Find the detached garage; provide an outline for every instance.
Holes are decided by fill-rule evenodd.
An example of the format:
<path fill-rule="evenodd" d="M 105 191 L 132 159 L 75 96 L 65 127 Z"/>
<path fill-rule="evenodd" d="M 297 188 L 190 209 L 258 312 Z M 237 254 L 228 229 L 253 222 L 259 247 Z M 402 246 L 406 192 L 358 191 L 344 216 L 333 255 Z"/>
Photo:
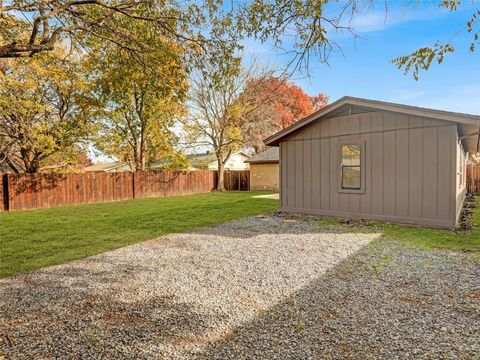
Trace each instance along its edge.
<path fill-rule="evenodd" d="M 250 190 L 264 190 L 279 191 L 279 154 L 278 147 L 271 147 L 264 151 L 253 156 L 244 162 L 250 164 Z"/>
<path fill-rule="evenodd" d="M 280 195 L 282 211 L 308 213 L 323 215 L 353 217 L 391 222 L 417 224 L 438 227 L 452 228 L 456 225 L 466 192 L 466 161 L 469 153 L 479 153 L 480 116 L 456 113 L 350 97 L 344 97 L 265 140 L 266 145 L 280 147 Z"/>

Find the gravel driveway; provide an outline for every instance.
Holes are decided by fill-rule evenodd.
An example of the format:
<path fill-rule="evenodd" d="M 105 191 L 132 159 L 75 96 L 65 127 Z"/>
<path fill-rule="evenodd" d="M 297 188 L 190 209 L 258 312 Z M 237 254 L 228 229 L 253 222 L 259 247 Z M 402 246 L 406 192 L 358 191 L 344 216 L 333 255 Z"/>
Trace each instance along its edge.
<path fill-rule="evenodd" d="M 480 263 L 471 255 L 443 252 L 429 252 L 407 248 L 391 241 L 377 240 L 377 234 L 346 234 L 319 232 L 311 218 L 291 219 L 268 215 L 253 217 L 192 233 L 167 236 L 64 265 L 48 268 L 25 275 L 0 280 L 0 358 L 186 358 L 277 358 L 281 359 L 334 358 L 476 358 L 480 349 Z"/>

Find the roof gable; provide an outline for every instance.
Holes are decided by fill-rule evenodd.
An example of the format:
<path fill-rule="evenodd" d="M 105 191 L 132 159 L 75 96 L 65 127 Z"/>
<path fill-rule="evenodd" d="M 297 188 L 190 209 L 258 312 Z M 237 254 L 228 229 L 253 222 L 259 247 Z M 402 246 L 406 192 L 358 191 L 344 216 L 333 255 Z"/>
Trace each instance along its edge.
<path fill-rule="evenodd" d="M 324 108 L 319 110 L 286 128 L 280 131 L 264 140 L 265 144 L 271 146 L 278 146 L 280 139 L 321 118 L 341 116 L 342 115 L 350 115 L 365 112 L 382 110 L 430 118 L 440 120 L 449 121 L 465 125 L 475 126 L 477 130 L 480 130 L 480 116 L 418 107 L 413 106 L 386 102 L 345 96 Z"/>
<path fill-rule="evenodd" d="M 251 158 L 244 161 L 246 163 L 278 163 L 279 161 L 279 151 L 278 147 L 271 147 L 266 150 L 257 154 L 256 154 L 252 157 Z"/>

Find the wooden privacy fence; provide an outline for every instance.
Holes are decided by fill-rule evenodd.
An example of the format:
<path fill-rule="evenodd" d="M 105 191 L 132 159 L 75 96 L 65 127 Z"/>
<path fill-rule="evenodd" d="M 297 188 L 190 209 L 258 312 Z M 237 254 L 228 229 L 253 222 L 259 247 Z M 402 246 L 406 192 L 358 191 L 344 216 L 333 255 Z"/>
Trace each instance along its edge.
<path fill-rule="evenodd" d="M 467 192 L 470 194 L 476 194 L 476 195 L 480 194 L 480 165 L 478 164 L 467 164 L 467 178 L 466 182 L 467 188 Z"/>
<path fill-rule="evenodd" d="M 186 172 L 157 171 L 109 173 L 56 174 L 52 173 L 24 174 L 0 174 L 0 210 L 22 210 L 40 208 L 47 208 L 65 205 L 106 202 L 131 199 L 135 198 L 160 197 L 208 192 L 216 188 L 217 175 L 215 171 L 201 171 Z M 249 186 L 244 182 L 248 175 L 230 172 L 226 174 L 226 190 L 248 190 Z"/>

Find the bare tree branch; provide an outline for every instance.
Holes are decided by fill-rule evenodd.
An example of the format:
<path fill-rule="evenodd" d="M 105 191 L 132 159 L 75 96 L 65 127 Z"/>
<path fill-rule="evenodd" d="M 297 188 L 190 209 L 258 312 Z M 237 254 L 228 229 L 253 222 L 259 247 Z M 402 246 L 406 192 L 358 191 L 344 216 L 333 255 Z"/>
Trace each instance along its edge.
<path fill-rule="evenodd" d="M 122 17 L 142 21 L 154 23 L 165 35 L 174 38 L 180 42 L 192 42 L 199 46 L 204 46 L 202 41 L 186 29 L 198 20 L 191 17 L 183 15 L 181 5 L 174 3 L 164 3 L 153 0 L 126 0 L 115 2 L 104 0 L 34 0 L 26 1 L 12 0 L 10 4 L 5 6 L 0 6 L 0 17 L 8 17 L 22 31 L 11 39 L 0 37 L 0 58 L 30 57 L 39 52 L 51 51 L 63 36 L 71 36 L 78 33 L 87 32 L 94 36 L 110 41 L 134 51 L 141 51 L 141 46 L 130 47 L 131 40 L 123 30 L 118 22 Z M 28 20 L 23 20 L 19 16 L 23 16 Z"/>

